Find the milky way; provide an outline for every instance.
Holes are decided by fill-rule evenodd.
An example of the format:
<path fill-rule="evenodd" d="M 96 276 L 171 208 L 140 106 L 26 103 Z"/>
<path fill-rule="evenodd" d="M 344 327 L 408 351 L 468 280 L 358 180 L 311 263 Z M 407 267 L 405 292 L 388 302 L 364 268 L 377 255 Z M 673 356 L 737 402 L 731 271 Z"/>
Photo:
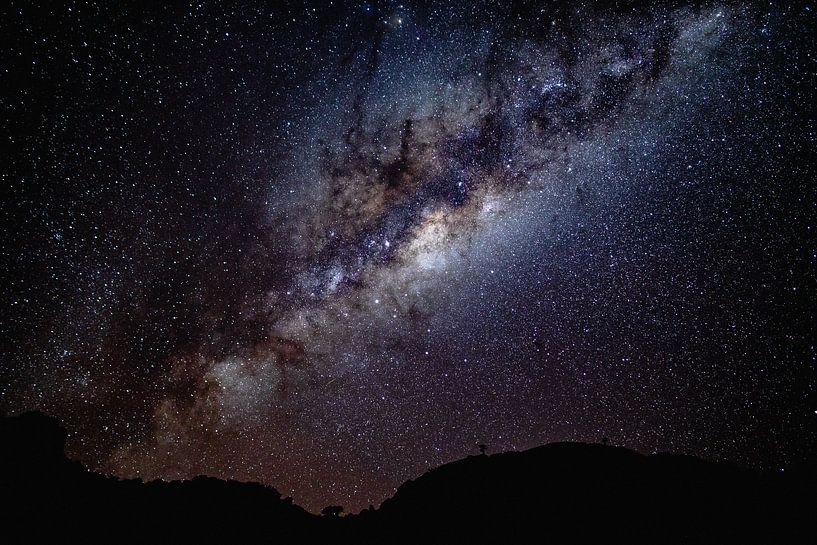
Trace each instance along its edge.
<path fill-rule="evenodd" d="M 6 413 L 41 408 L 66 422 L 70 454 L 98 470 L 124 477 L 176 479 L 202 474 L 268 483 L 312 510 L 337 502 L 353 510 L 383 501 L 399 484 L 433 466 L 476 452 L 479 442 L 496 451 L 527 448 L 551 441 L 601 439 L 645 452 L 673 451 L 777 470 L 812 460 L 817 437 L 815 322 L 814 14 L 810 6 L 727 3 L 519 3 L 394 3 L 270 6 L 247 3 L 233 9 L 203 3 L 151 9 L 133 5 L 5 6 L 2 21 L 11 42 L 2 55 L 4 160 L 2 408 Z"/>

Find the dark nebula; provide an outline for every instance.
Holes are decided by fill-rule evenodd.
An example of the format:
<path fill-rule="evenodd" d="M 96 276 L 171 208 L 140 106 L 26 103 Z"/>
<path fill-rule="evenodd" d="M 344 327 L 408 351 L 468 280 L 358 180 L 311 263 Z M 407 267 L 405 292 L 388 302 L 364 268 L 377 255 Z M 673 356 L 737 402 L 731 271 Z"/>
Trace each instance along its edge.
<path fill-rule="evenodd" d="M 564 440 L 609 441 L 644 452 L 673 451 L 777 470 L 813 461 L 817 434 L 815 115 L 815 15 L 810 3 L 450 2 L 176 4 L 146 8 L 140 2 L 9 2 L 2 11 L 2 281 L 0 405 L 5 413 L 42 409 L 66 422 L 69 454 L 96 469 L 124 477 L 177 479 L 201 474 L 270 484 L 314 511 L 333 503 L 355 510 L 390 496 L 397 485 L 431 467 L 475 452 L 481 442 L 498 452 Z"/>

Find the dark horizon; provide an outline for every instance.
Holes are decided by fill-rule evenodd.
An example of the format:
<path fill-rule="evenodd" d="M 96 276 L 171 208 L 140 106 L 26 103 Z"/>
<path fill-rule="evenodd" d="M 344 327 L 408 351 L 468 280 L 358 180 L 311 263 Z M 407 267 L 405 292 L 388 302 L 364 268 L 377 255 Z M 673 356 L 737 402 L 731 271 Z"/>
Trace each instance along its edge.
<path fill-rule="evenodd" d="M 381 508 L 383 503 L 392 500 L 401 487 L 431 473 L 439 471 L 447 466 L 456 464 L 477 456 L 502 456 L 510 454 L 523 454 L 547 448 L 560 447 L 587 447 L 591 448 L 602 447 L 627 451 L 646 458 L 651 456 L 688 457 L 716 466 L 721 466 L 734 471 L 772 475 L 776 473 L 784 474 L 784 468 L 764 468 L 743 466 L 731 460 L 723 459 L 710 459 L 694 457 L 685 453 L 671 452 L 659 452 L 645 453 L 610 443 L 608 437 L 602 437 L 596 442 L 562 441 L 536 445 L 518 450 L 492 451 L 488 445 L 477 445 L 474 452 L 462 458 L 445 461 L 436 466 L 431 466 L 408 478 L 397 486 L 391 494 L 385 497 L 379 502 L 370 504 L 353 511 L 342 505 L 342 516 L 358 515 Z M 284 493 L 272 483 L 250 480 L 223 479 L 212 475 L 195 475 L 191 477 L 178 479 L 165 479 L 161 477 L 144 481 L 140 476 L 123 478 L 113 473 L 107 473 L 84 466 L 81 461 L 70 458 L 66 453 L 65 460 L 72 464 L 79 464 L 92 475 L 113 479 L 117 482 L 135 481 L 143 484 L 160 483 L 181 483 L 195 481 L 203 478 L 227 481 L 245 485 L 259 485 L 280 494 L 281 498 L 310 514 L 320 516 L 325 508 L 334 505 L 330 501 L 314 503 L 321 508 L 312 508 L 299 502 L 298 498 Z M 811 460 L 788 468 L 805 481 L 817 481 L 817 462 Z M 57 418 L 39 411 L 30 411 L 16 415 L 0 415 L 1 419 L 27 418 L 37 420 L 52 420 L 58 423 L 67 440 L 68 434 Z M 479 449 L 484 446 L 485 453 Z M 34 425 L 33 430 L 39 429 Z"/>
<path fill-rule="evenodd" d="M 404 484 L 378 508 L 370 507 L 357 514 L 343 515 L 343 506 L 327 505 L 320 516 L 309 514 L 273 488 L 200 476 L 188 481 L 129 481 L 101 476 L 64 457 L 65 432 L 58 420 L 35 411 L 16 417 L 0 418 L 0 501 L 4 502 L 2 535 L 10 544 L 64 541 L 91 543 L 245 543 L 442 543 L 453 545 L 459 543 L 657 543 L 800 543 L 811 537 L 817 478 L 816 468 L 791 474 L 762 474 L 684 456 L 658 454 L 645 457 L 630 450 L 605 444 L 553 443 L 522 452 L 474 455 L 433 469 Z"/>
<path fill-rule="evenodd" d="M 817 431 L 817 172 L 815 168 L 814 9 L 809 3 L 709 2 L 432 2 L 240 2 L 231 8 L 208 2 L 165 5 L 13 2 L 0 6 L 0 124 L 1 225 L 0 412 L 44 411 L 65 423 L 68 455 L 94 470 L 121 477 L 172 480 L 202 475 L 271 485 L 314 512 L 335 504 L 356 512 L 389 496 L 400 483 L 488 446 L 491 452 L 520 451 L 556 441 L 609 442 L 641 453 L 672 452 L 778 473 L 815 462 Z"/>

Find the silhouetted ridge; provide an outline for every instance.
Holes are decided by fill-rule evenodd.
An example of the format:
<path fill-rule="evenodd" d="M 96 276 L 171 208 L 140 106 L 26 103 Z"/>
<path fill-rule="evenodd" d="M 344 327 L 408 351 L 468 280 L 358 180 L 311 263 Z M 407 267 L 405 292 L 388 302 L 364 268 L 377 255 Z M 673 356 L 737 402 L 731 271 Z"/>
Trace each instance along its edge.
<path fill-rule="evenodd" d="M 79 463 L 68 460 L 64 453 L 66 433 L 55 419 L 34 411 L 15 417 L 3 417 L 0 426 L 0 485 L 4 505 L 1 543 L 43 543 L 56 541 L 71 543 L 191 543 L 270 542 L 283 538 L 293 541 L 313 541 L 321 527 L 310 521 L 319 518 L 283 499 L 277 490 L 254 483 L 242 483 L 201 476 L 185 481 L 160 481 L 122 480 L 89 472 Z"/>
<path fill-rule="evenodd" d="M 1 418 L 0 423 L 0 436 L 3 440 L 0 444 L 0 477 L 4 485 L 10 482 L 20 482 L 39 481 L 52 478 L 67 471 L 70 464 L 64 454 L 65 443 L 67 434 L 57 419 L 38 412 L 28 412 L 14 418 Z"/>
<path fill-rule="evenodd" d="M 470 457 L 433 469 L 417 479 L 403 483 L 393 498 L 385 501 L 367 531 L 396 537 L 398 543 L 610 543 L 805 543 L 811 510 L 817 507 L 813 498 L 814 479 L 804 476 L 761 475 L 727 464 L 706 462 L 693 457 L 664 454 L 645 456 L 623 448 L 577 443 L 554 443 L 522 452 Z"/>
<path fill-rule="evenodd" d="M 327 507 L 327 516 L 310 515 L 270 487 L 204 477 L 178 482 L 121 480 L 90 473 L 78 463 L 67 460 L 63 452 L 66 434 L 57 421 L 40 413 L 2 419 L 0 426 L 0 487 L 4 504 L 1 543 L 347 543 L 351 544 L 434 543 L 812 543 L 815 482 L 811 475 L 762 474 L 690 457 L 665 454 L 645 456 L 623 448 L 579 443 L 554 443 L 522 452 L 473 456 L 438 467 L 405 484 L 377 510 L 366 510 L 358 515 L 338 517 L 340 506 Z"/>

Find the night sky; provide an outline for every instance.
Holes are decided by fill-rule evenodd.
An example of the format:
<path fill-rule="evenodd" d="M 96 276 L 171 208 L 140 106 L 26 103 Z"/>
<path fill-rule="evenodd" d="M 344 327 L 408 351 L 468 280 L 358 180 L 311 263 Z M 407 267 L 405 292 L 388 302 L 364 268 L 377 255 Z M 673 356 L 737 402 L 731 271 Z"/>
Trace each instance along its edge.
<path fill-rule="evenodd" d="M 389 497 L 398 485 L 434 466 L 478 452 L 479 442 L 496 452 L 567 440 L 612 443 L 645 452 L 672 451 L 777 471 L 814 459 L 817 442 L 817 171 L 815 157 L 815 9 L 805 3 L 557 2 L 407 2 L 188 4 L 145 7 L 142 2 L 3 2 L 0 11 L 0 68 L 2 227 L 0 407 L 6 415 L 37 408 L 60 418 L 69 432 L 68 453 L 93 469 L 123 477 L 178 479 L 201 475 L 265 482 L 314 512 L 333 502 L 354 511 Z"/>

